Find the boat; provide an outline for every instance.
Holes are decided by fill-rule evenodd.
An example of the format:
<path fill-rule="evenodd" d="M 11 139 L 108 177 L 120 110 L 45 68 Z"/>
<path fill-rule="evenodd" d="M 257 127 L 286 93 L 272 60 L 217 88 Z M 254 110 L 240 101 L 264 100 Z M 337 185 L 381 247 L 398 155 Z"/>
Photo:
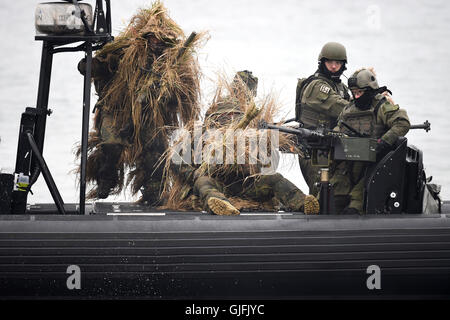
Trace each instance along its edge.
<path fill-rule="evenodd" d="M 1 174 L 0 255 L 0 299 L 122 298 L 171 299 L 448 299 L 450 295 L 450 201 L 440 201 L 438 186 L 432 185 L 424 170 L 421 150 L 407 144 L 407 139 L 401 139 L 393 150 L 374 165 L 367 178 L 366 215 L 335 215 L 328 204 L 321 203 L 327 210 L 318 215 L 306 215 L 301 212 L 243 212 L 238 216 L 217 216 L 204 212 L 172 211 L 129 202 L 85 202 L 85 178 L 90 99 L 90 73 L 92 52 L 111 40 L 111 8 L 109 0 L 96 0 L 96 10 L 72 0 L 66 2 L 38 5 L 37 27 L 40 32 L 35 38 L 43 43 L 37 107 L 25 109 L 21 119 L 15 174 Z M 83 50 L 86 54 L 87 73 L 85 77 L 81 150 L 80 203 L 64 203 L 42 155 L 53 54 Z M 27 198 L 29 188 L 42 173 L 55 203 L 29 204 Z M 68 34 L 64 24 L 56 26 L 45 22 L 43 18 L 50 10 L 63 10 L 71 15 L 78 13 L 80 22 Z M 341 157 L 354 157 L 357 151 L 340 148 Z M 80 42 L 78 46 L 67 46 Z"/>

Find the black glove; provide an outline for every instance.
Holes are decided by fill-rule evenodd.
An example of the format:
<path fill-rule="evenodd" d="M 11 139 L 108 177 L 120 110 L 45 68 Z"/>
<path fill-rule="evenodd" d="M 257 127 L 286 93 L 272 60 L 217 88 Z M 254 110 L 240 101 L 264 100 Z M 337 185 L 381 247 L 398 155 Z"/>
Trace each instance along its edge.
<path fill-rule="evenodd" d="M 377 140 L 376 153 L 378 154 L 383 153 L 388 151 L 391 147 L 387 142 L 380 138 L 380 139 Z"/>
<path fill-rule="evenodd" d="M 79 62 L 77 67 L 79 72 L 83 75 L 85 75 L 86 71 L 86 61 L 84 57 L 80 62 Z"/>

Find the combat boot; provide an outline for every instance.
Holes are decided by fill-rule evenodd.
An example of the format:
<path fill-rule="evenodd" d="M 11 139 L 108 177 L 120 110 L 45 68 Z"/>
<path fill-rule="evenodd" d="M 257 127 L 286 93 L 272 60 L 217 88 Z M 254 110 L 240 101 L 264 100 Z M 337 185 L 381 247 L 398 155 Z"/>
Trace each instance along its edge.
<path fill-rule="evenodd" d="M 305 214 L 318 214 L 320 211 L 320 206 L 318 201 L 317 198 L 311 195 L 306 195 L 304 201 L 303 210 Z"/>
<path fill-rule="evenodd" d="M 102 199 L 106 199 L 109 195 L 112 190 L 113 190 L 117 183 L 117 179 L 101 179 L 101 178 L 97 180 L 97 198 Z"/>
<path fill-rule="evenodd" d="M 344 208 L 344 209 L 341 214 L 346 215 L 361 215 L 361 213 L 358 209 L 351 207 L 348 207 Z"/>
<path fill-rule="evenodd" d="M 164 201 L 161 197 L 160 193 L 161 185 L 161 181 L 153 180 L 154 179 L 149 179 L 144 185 L 141 191 L 142 196 L 138 202 L 144 204 L 151 206 L 157 206 L 162 205 Z"/>
<path fill-rule="evenodd" d="M 233 206 L 229 201 L 215 197 L 210 197 L 207 201 L 208 208 L 215 214 L 218 215 L 239 215 L 240 211 Z"/>
<path fill-rule="evenodd" d="M 102 160 L 99 167 L 96 175 L 97 187 L 97 197 L 100 199 L 106 199 L 114 188 L 118 185 L 119 178 L 118 173 L 118 169 L 117 165 L 122 151 L 122 146 L 115 144 L 104 144 L 101 146 L 102 154 Z"/>

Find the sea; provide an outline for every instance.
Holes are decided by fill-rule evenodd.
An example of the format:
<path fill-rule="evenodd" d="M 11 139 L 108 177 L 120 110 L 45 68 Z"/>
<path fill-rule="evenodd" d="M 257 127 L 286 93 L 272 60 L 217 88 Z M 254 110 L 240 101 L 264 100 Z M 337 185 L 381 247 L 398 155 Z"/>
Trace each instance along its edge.
<path fill-rule="evenodd" d="M 431 177 L 433 182 L 442 186 L 441 197 L 450 201 L 450 114 L 450 80 L 450 2 L 443 0 L 382 0 L 378 1 L 286 0 L 192 0 L 188 1 L 164 0 L 164 4 L 173 20 L 177 22 L 187 35 L 194 31 L 208 33 L 209 40 L 197 52 L 202 74 L 201 88 L 203 109 L 212 100 L 217 74 L 224 73 L 231 77 L 238 70 L 250 70 L 259 78 L 258 99 L 270 93 L 277 96 L 281 108 L 280 119 L 294 117 L 294 104 L 297 79 L 309 76 L 317 69 L 317 58 L 321 48 L 326 42 L 335 41 L 346 45 L 348 57 L 348 70 L 343 74 L 348 77 L 358 68 L 374 67 L 380 86 L 386 85 L 393 93 L 393 100 L 407 111 L 412 124 L 420 124 L 427 120 L 431 123 L 431 131 L 412 130 L 407 134 L 408 142 L 422 150 L 426 174 Z M 37 2 L 25 0 L 0 1 L 0 169 L 4 172 L 12 172 L 15 166 L 20 118 L 26 107 L 35 107 L 36 103 L 42 45 L 42 41 L 35 41 L 34 13 Z M 47 122 L 44 150 L 44 157 L 65 203 L 79 202 L 79 182 L 74 170 L 80 164 L 74 155 L 74 149 L 81 139 L 83 79 L 76 67 L 84 53 L 59 53 L 54 56 L 49 106 L 53 111 Z M 151 6 L 152 1 L 136 0 L 122 1 L 112 0 L 113 35 L 117 35 L 127 24 L 131 16 L 140 8 Z M 307 192 L 295 155 L 283 155 L 278 171 Z M 52 197 L 41 175 L 28 198 L 29 203 L 52 202 Z M 128 189 L 121 194 L 104 201 L 136 201 Z M 92 88 L 92 107 L 97 98 Z M 94 6 L 94 1 L 83 1 Z"/>

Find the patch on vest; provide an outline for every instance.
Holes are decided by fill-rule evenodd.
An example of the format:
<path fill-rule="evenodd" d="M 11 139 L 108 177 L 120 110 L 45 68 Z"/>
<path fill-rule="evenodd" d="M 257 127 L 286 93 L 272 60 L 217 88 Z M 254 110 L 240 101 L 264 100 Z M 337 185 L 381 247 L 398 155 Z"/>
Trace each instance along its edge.
<path fill-rule="evenodd" d="M 319 89 L 319 91 L 324 92 L 322 93 L 328 94 L 330 90 L 331 89 L 327 86 L 322 84 Z"/>
<path fill-rule="evenodd" d="M 386 113 L 396 111 L 399 109 L 399 105 L 395 105 L 390 103 L 384 103 L 381 108 L 382 108 L 383 113 Z"/>

